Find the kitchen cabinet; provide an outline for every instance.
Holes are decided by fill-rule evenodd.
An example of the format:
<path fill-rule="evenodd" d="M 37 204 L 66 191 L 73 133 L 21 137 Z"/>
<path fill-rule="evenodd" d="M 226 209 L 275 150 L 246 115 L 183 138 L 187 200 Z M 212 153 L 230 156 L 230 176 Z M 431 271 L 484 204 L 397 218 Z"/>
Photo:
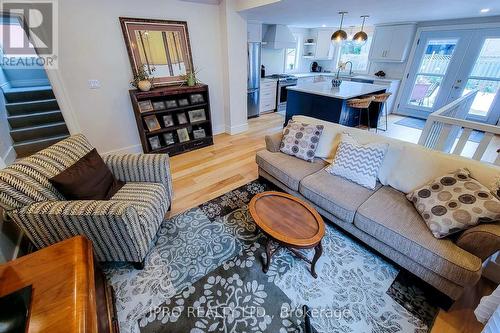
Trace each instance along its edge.
<path fill-rule="evenodd" d="M 260 97 L 259 112 L 260 114 L 274 111 L 277 107 L 276 94 L 277 96 L 277 80 L 263 79 L 260 86 Z"/>
<path fill-rule="evenodd" d="M 329 60 L 333 59 L 334 51 L 334 46 L 331 40 L 331 36 L 334 31 L 328 30 L 318 30 L 317 33 L 316 46 L 316 50 L 314 58 L 320 60 Z"/>
<path fill-rule="evenodd" d="M 388 62 L 402 62 L 406 61 L 410 49 L 413 42 L 416 26 L 413 24 L 405 24 L 403 25 L 376 26 L 375 31 L 370 50 L 369 57 L 369 61 Z"/>
<path fill-rule="evenodd" d="M 250 42 L 262 42 L 262 24 L 258 23 L 248 23 L 247 26 L 247 41 Z"/>

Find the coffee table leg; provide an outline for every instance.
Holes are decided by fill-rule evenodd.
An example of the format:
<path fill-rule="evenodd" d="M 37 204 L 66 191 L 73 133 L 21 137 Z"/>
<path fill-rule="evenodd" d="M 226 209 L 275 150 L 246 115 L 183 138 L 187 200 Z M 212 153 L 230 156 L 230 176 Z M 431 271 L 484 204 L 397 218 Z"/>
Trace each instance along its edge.
<path fill-rule="evenodd" d="M 271 239 L 268 239 L 266 245 L 266 259 L 264 263 L 263 270 L 264 273 L 267 273 L 270 265 L 271 259 L 272 253 L 273 255 L 272 248 L 272 243 Z"/>
<path fill-rule="evenodd" d="M 315 252 L 311 265 L 311 273 L 314 278 L 317 278 L 317 274 L 315 271 L 315 265 L 318 260 L 322 254 L 323 251 L 321 242 L 319 242 L 318 245 L 315 246 Z"/>

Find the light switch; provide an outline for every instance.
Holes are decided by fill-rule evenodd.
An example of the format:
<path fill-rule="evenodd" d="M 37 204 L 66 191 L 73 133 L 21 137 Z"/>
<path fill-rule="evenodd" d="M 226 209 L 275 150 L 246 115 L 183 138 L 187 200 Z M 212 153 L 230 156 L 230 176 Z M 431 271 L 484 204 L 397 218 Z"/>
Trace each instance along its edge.
<path fill-rule="evenodd" d="M 99 89 L 101 86 L 100 81 L 96 79 L 90 79 L 92 80 L 88 80 L 88 84 L 90 89 Z"/>

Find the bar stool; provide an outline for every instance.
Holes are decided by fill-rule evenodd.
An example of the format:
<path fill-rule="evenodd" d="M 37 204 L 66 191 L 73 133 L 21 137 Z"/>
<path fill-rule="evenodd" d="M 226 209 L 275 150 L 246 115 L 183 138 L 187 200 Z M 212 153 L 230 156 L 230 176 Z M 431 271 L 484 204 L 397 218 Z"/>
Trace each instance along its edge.
<path fill-rule="evenodd" d="M 362 111 L 366 109 L 368 122 L 367 120 L 368 127 L 368 131 L 372 130 L 371 129 L 370 124 L 370 112 L 369 107 L 372 101 L 374 101 L 375 97 L 371 96 L 368 97 L 356 99 L 351 99 L 347 101 L 347 106 L 351 108 L 354 108 L 359 110 L 359 121 L 358 128 L 361 124 Z"/>
<path fill-rule="evenodd" d="M 387 102 L 388 98 L 393 94 L 389 92 L 390 93 L 385 93 L 374 95 L 370 95 L 374 97 L 374 98 L 373 102 L 380 103 L 381 105 L 380 112 L 384 114 L 385 118 L 385 128 L 380 130 L 387 131 L 388 127 L 388 117 Z M 377 119 L 377 123 L 376 132 L 378 131 L 379 127 L 379 119 Z M 380 115 L 379 113 L 379 117 L 380 119 Z"/>

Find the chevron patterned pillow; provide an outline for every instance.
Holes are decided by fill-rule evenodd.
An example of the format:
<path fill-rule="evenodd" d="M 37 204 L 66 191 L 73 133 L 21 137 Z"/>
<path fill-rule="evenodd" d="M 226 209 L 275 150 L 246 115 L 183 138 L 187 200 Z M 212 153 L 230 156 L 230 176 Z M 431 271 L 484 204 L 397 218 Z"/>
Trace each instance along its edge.
<path fill-rule="evenodd" d="M 328 173 L 345 178 L 362 186 L 373 190 L 376 186 L 378 172 L 388 148 L 388 144 L 384 143 L 375 143 L 363 145 L 359 144 L 354 138 L 347 133 L 343 133 L 334 159 L 333 163 L 325 169 Z"/>

